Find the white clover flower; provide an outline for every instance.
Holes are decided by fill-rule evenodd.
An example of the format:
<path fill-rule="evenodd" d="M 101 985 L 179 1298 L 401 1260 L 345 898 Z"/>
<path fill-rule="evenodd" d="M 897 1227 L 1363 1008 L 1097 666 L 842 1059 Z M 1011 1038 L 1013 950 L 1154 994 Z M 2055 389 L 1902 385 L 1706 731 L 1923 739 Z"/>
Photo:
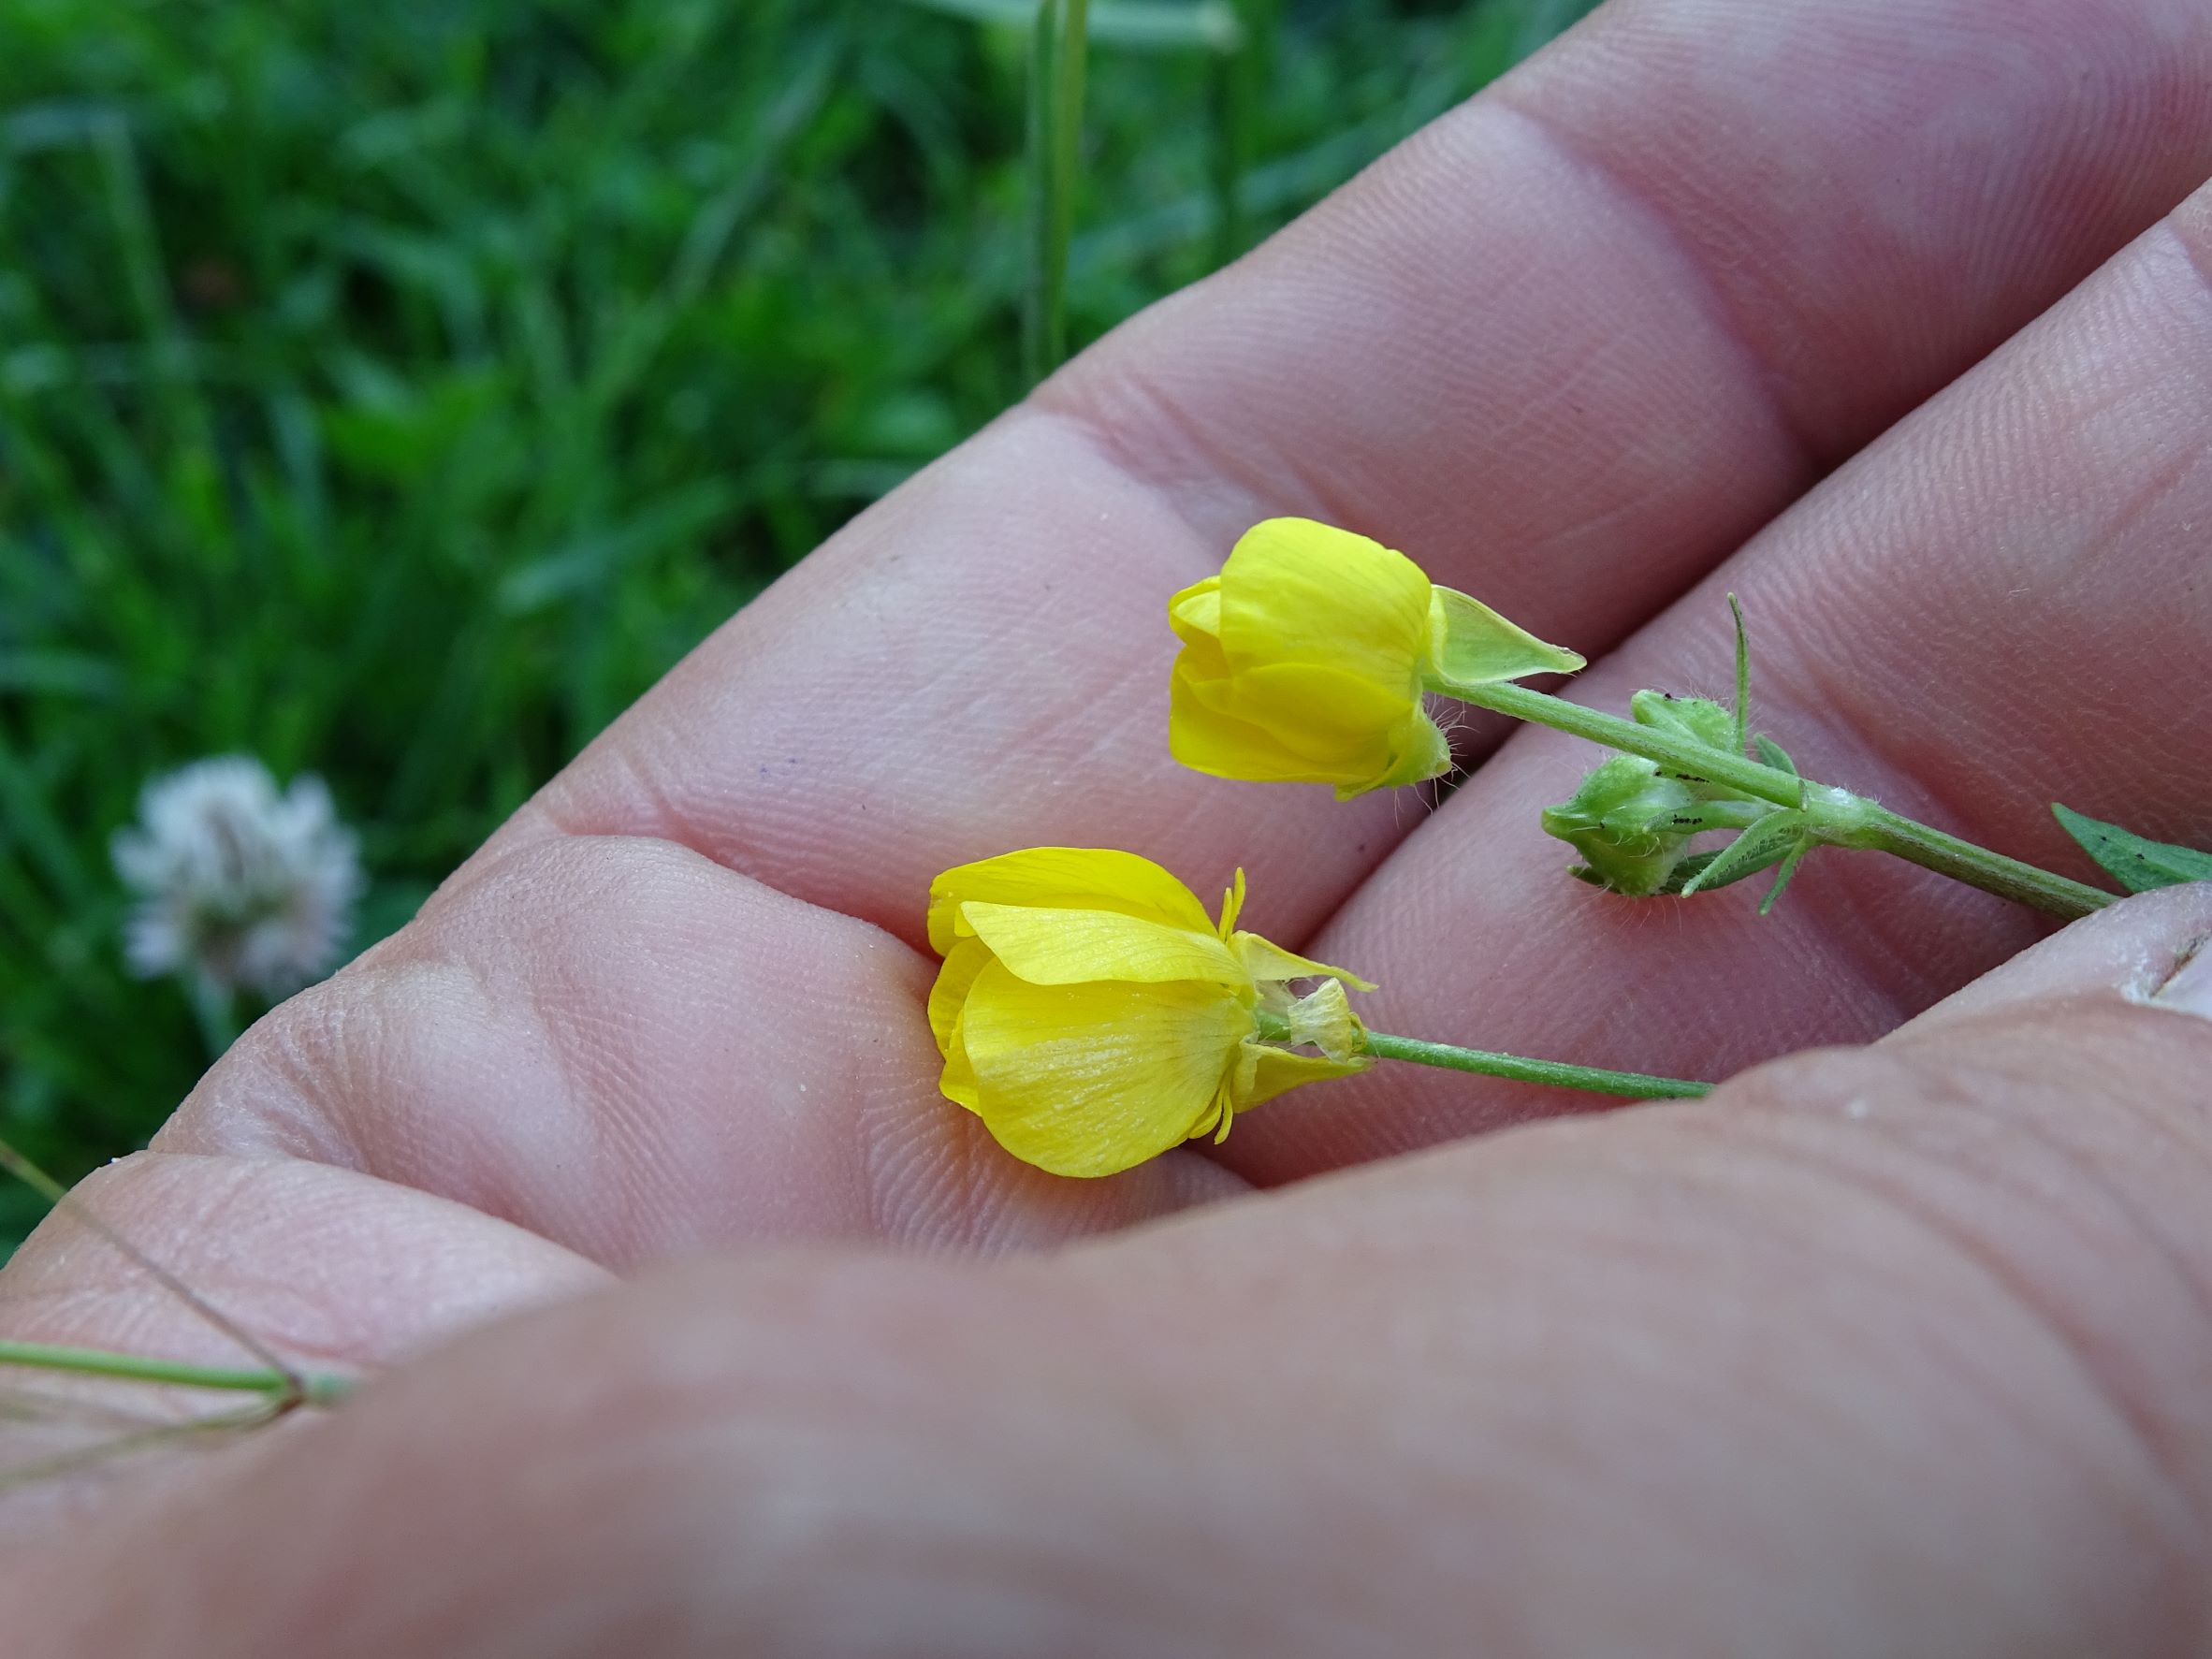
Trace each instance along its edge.
<path fill-rule="evenodd" d="M 110 849 L 117 871 L 142 898 L 125 927 L 125 953 L 132 970 L 142 977 L 188 972 L 226 994 L 243 984 L 275 998 L 312 983 L 336 965 L 350 931 L 351 910 L 363 886 L 355 837 L 339 822 L 327 790 L 319 778 L 303 774 L 281 795 L 267 767 L 249 756 L 204 760 L 150 782 L 141 794 L 139 822 L 115 835 Z"/>

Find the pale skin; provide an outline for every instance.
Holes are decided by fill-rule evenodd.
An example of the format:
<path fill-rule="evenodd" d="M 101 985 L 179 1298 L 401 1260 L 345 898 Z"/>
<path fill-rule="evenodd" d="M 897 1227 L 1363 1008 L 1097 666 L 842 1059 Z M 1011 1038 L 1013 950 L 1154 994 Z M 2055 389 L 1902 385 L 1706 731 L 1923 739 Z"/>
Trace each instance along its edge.
<path fill-rule="evenodd" d="M 866 516 L 704 646 L 492 840 L 400 936 L 254 1028 L 143 1156 L 88 1183 L 83 1199 L 297 1362 L 376 1375 L 357 1403 L 250 1443 L 15 1494 L 0 1621 L 21 1656 L 566 1655 L 2186 1654 L 2212 1641 L 2212 1022 L 2151 1000 L 2212 929 L 2212 893 L 2177 889 L 2092 917 L 1973 984 L 2047 929 L 2030 914 L 1871 855 L 1817 855 L 1768 922 L 1747 891 L 1640 906 L 1575 886 L 1535 821 L 1598 756 L 1567 738 L 1465 724 L 1470 781 L 1442 807 L 1202 779 L 1166 761 L 1167 601 L 1262 516 L 1304 513 L 1375 534 L 1594 664 L 1568 694 L 1618 709 L 1637 686 L 1719 692 L 1729 676 L 1724 589 L 1743 595 L 1757 651 L 1756 718 L 1819 776 L 2033 861 L 2088 875 L 2044 812 L 2050 798 L 2199 843 L 2212 819 L 2212 15 L 2196 0 L 1647 0 L 1616 6 L 1230 272 L 1138 319 L 976 441 Z M 1646 1071 L 1745 1076 L 1707 1101 L 1567 1117 L 1589 1101 L 1398 1066 L 1295 1094 L 1239 1120 L 1230 1141 L 1080 1185 L 1014 1165 L 934 1088 L 922 895 L 945 866 L 1049 841 L 1129 847 L 1211 894 L 1248 869 L 1247 926 L 1383 983 L 1365 1010 L 1378 1028 Z M 63 1221 L 0 1275 L 7 1334 L 236 1361 L 236 1351 Z"/>

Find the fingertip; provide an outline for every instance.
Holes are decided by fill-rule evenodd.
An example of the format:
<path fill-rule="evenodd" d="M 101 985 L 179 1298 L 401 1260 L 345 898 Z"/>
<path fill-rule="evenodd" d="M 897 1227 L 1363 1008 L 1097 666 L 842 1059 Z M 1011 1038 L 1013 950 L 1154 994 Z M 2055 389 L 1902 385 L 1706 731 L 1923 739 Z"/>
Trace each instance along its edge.
<path fill-rule="evenodd" d="M 2082 919 L 2017 955 L 1899 1027 L 1887 1041 L 1908 1041 L 2032 1002 L 2103 995 L 2212 1016 L 2212 883 L 2189 883 L 2132 896 Z M 2189 974 L 2193 968 L 2204 983 L 2192 992 Z"/>

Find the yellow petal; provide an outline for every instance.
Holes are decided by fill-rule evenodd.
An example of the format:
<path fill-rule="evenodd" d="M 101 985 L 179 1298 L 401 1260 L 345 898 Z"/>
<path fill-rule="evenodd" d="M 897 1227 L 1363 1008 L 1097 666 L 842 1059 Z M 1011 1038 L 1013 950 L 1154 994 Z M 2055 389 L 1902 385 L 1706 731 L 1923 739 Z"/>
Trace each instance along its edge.
<path fill-rule="evenodd" d="M 1295 662 L 1332 667 L 1385 688 L 1403 688 L 1414 681 L 1430 645 L 1431 582 L 1411 560 L 1363 536 L 1309 520 L 1279 517 L 1256 526 L 1240 539 L 1221 571 L 1219 638 L 1232 671 L 1258 663 Z"/>
<path fill-rule="evenodd" d="M 1372 1065 L 1372 1056 L 1362 1055 L 1345 1060 L 1334 1060 L 1255 1042 L 1246 1042 L 1236 1071 L 1233 1091 L 1235 1110 L 1246 1111 L 1301 1084 L 1356 1074 Z"/>
<path fill-rule="evenodd" d="M 1179 663 L 1171 682 L 1170 751 L 1176 763 L 1207 775 L 1244 780 L 1280 782 L 1331 782 L 1357 775 L 1356 768 L 1340 767 L 1319 776 L 1315 761 L 1288 748 L 1267 728 L 1209 706 Z"/>
<path fill-rule="evenodd" d="M 1177 760 L 1198 770 L 1251 780 L 1328 782 L 1343 799 L 1380 787 L 1418 782 L 1450 769 L 1449 745 L 1409 686 L 1389 691 L 1337 669 L 1304 663 L 1281 663 L 1245 670 L 1226 685 L 1201 686 L 1178 671 L 1171 683 L 1171 749 Z"/>
<path fill-rule="evenodd" d="M 950 1055 L 953 1031 L 974 978 L 992 957 L 989 947 L 977 939 L 958 940 L 941 965 L 928 999 L 928 1019 L 940 1054 Z"/>
<path fill-rule="evenodd" d="M 1202 905 L 1183 882 L 1154 862 L 1118 850 L 1046 847 L 1014 851 L 946 870 L 931 885 L 928 912 L 929 943 L 941 955 L 949 953 L 961 932 L 957 912 L 966 902 L 1100 909 L 1154 920 L 1176 927 L 1210 931 L 1213 924 Z"/>
<path fill-rule="evenodd" d="M 969 901 L 963 905 L 962 918 L 1013 976 L 1035 985 L 1062 985 L 1101 981 L 1148 982 L 1188 981 L 1249 991 L 1251 981 L 1231 950 L 1209 928 L 1203 933 L 1112 910 L 1014 906 Z M 954 948 L 955 958 L 966 947 L 966 941 Z"/>
<path fill-rule="evenodd" d="M 1255 933 L 1239 931 L 1230 940 L 1230 947 L 1251 978 L 1259 982 L 1281 982 L 1314 977 L 1327 977 L 1344 982 L 1361 991 L 1373 992 L 1377 986 L 1348 971 L 1297 955 Z"/>
<path fill-rule="evenodd" d="M 1421 707 L 1419 694 L 1408 677 L 1385 685 L 1336 666 L 1285 661 L 1242 670 L 1232 679 L 1239 715 L 1262 720 L 1286 747 L 1318 760 L 1346 759 L 1359 755 L 1389 756 L 1389 736 Z"/>
<path fill-rule="evenodd" d="M 1001 1145 L 1026 1161 L 1065 1176 L 1100 1176 L 1133 1167 L 1185 1141 L 1210 1109 L 1243 1040 L 1253 1028 L 1250 1011 L 1218 987 L 1185 982 L 1148 984 L 1119 982 L 1055 986 L 1029 985 L 995 962 L 977 975 L 961 1021 L 960 1039 L 976 1080 L 979 1112 Z"/>
<path fill-rule="evenodd" d="M 1585 666 L 1585 659 L 1572 651 L 1542 641 L 1467 594 L 1437 586 L 1431 599 L 1432 664 L 1439 679 L 1464 685 L 1497 683 L 1546 672 L 1573 673 Z"/>
<path fill-rule="evenodd" d="M 980 1091 L 973 1067 L 966 1052 L 963 1021 L 956 1019 L 944 1046 L 945 1063 L 940 1075 L 940 1092 L 956 1103 L 981 1115 Z"/>
<path fill-rule="evenodd" d="M 1220 631 L 1220 576 L 1217 573 L 1174 594 L 1170 601 L 1170 619 L 1172 630 L 1186 646 L 1217 648 Z"/>

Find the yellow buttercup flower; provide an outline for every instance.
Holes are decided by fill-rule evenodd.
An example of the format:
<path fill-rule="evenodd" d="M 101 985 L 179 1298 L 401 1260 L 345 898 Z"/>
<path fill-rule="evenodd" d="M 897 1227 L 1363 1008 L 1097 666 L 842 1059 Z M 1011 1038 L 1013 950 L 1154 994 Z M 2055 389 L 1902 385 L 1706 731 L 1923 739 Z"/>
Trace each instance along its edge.
<path fill-rule="evenodd" d="M 1170 603 L 1170 622 L 1184 645 L 1173 670 L 1170 747 L 1176 760 L 1199 771 L 1234 779 L 1330 783 L 1341 800 L 1378 787 L 1413 783 L 1440 775 L 1450 766 L 1449 746 L 1424 706 L 1424 692 L 1580 668 L 1580 656 L 1537 639 L 1466 595 L 1433 584 L 1413 560 L 1370 539 L 1311 520 L 1277 517 L 1259 524 L 1241 537 L 1220 573 L 1177 593 Z"/>
<path fill-rule="evenodd" d="M 1235 925 L 1244 889 L 1241 869 L 1215 924 L 1192 892 L 1160 866 L 1123 851 L 1038 847 L 953 868 L 931 884 L 928 917 L 929 942 L 945 958 L 929 1000 L 929 1022 L 945 1062 L 940 1086 L 947 1097 L 979 1114 L 1003 1147 L 1025 1160 L 1063 1176 L 1101 1176 L 1128 1169 L 1198 1135 L 1226 1136 L 1234 1115 L 1301 1084 L 1363 1070 L 1365 1030 L 1346 1004 L 1343 987 L 1375 988 L 1344 970 L 1304 959 Z M 1303 998 L 1291 996 L 1288 982 L 1322 977 L 1329 982 Z"/>

